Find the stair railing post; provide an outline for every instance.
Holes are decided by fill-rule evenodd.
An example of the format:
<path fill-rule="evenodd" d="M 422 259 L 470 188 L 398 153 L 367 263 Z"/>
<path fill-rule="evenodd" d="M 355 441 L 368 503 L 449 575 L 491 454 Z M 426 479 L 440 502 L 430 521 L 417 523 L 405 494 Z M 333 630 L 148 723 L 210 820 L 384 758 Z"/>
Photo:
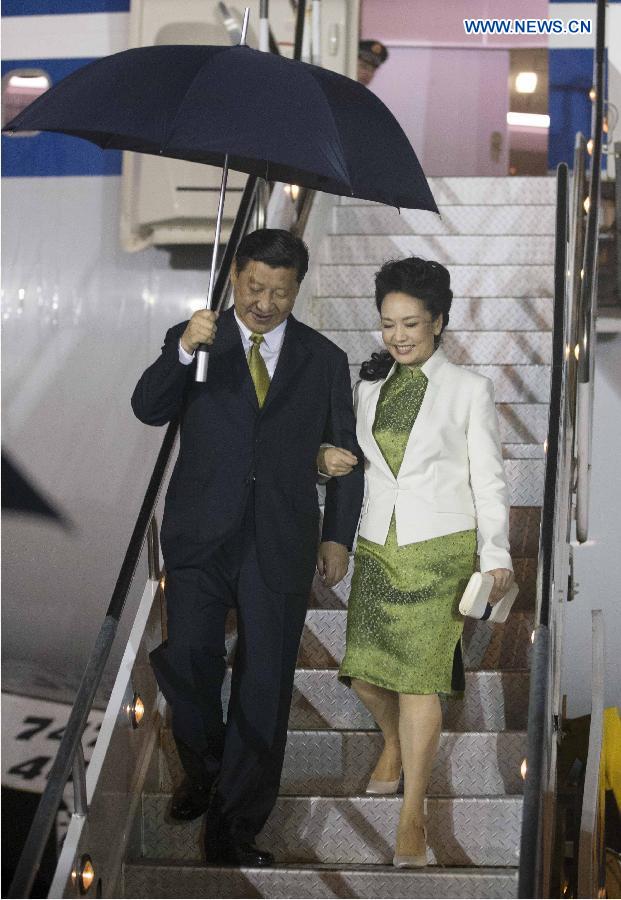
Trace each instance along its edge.
<path fill-rule="evenodd" d="M 74 815 L 82 817 L 86 817 L 88 813 L 88 806 L 86 784 L 86 768 L 82 742 L 80 741 L 76 749 L 73 761 L 72 772 L 73 785 L 74 807 Z"/>

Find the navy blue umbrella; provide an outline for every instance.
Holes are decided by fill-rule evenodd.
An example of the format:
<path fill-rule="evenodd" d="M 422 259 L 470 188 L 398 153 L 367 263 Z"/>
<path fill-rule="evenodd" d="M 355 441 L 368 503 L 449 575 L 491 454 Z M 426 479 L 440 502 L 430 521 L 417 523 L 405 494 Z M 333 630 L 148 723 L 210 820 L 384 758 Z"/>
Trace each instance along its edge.
<path fill-rule="evenodd" d="M 438 211 L 417 156 L 393 114 L 373 93 L 357 82 L 326 69 L 243 46 L 249 16 L 246 9 L 241 46 L 167 45 L 132 49 L 105 57 L 77 70 L 42 95 L 6 126 L 4 131 L 55 131 L 83 138 L 103 147 L 158 155 L 224 167 L 206 307 L 211 308 L 228 168 L 270 180 L 295 184 L 316 190 L 380 202 L 392 206 Z M 205 381 L 208 360 L 207 347 L 200 347 L 197 358 L 196 380 Z"/>
<path fill-rule="evenodd" d="M 417 156 L 400 126 L 386 106 L 367 88 L 347 77 L 319 67 L 244 47 L 178 45 L 137 48 L 102 58 L 79 69 L 48 90 L 6 126 L 5 131 L 57 131 L 86 139 L 102 147 L 128 150 L 223 166 L 227 155 L 230 168 L 270 180 L 297 184 L 316 190 L 381 202 L 393 206 L 438 211 Z"/>

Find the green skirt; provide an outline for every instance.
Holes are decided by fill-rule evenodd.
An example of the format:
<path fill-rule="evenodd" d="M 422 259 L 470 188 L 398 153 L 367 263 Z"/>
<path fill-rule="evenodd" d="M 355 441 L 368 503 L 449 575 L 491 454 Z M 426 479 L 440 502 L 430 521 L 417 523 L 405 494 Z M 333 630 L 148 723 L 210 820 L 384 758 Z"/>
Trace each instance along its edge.
<path fill-rule="evenodd" d="M 463 668 L 460 645 L 463 623 L 458 606 L 465 587 L 476 566 L 476 530 L 463 531 L 399 547 L 397 543 L 394 514 L 385 546 L 359 538 L 354 559 L 354 570 L 348 608 L 346 652 L 338 676 L 346 683 L 355 678 L 401 693 L 424 694 L 436 693 L 453 694 L 463 692 Z"/>

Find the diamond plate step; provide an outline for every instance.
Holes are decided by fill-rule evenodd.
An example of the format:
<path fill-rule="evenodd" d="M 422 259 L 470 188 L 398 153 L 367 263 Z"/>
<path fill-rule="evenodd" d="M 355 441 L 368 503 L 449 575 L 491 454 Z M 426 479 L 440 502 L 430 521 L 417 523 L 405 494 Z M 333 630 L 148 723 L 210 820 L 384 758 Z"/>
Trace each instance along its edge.
<path fill-rule="evenodd" d="M 201 864 L 173 865 L 155 860 L 124 864 L 124 897 L 193 898 L 220 898 L 224 900 L 247 897 L 260 898 L 316 898 L 320 900 L 336 898 L 386 898 L 418 900 L 424 898 L 517 898 L 517 870 L 501 868 L 427 870 L 396 870 L 392 867 L 377 866 L 360 868 L 344 867 L 337 870 L 328 866 L 283 866 L 261 869 L 239 869 L 206 867 Z"/>
<path fill-rule="evenodd" d="M 451 265 L 450 269 L 451 277 L 451 287 L 455 296 L 474 297 L 543 297 L 552 296 L 553 276 L 553 265 Z M 369 297 L 373 295 L 375 273 L 378 265 L 340 265 L 322 265 L 318 271 L 316 296 L 333 297 Z"/>
<path fill-rule="evenodd" d="M 401 797 L 347 798 L 320 798 L 280 797 L 259 839 L 261 844 L 270 848 L 279 863 L 318 862 L 333 864 L 388 864 L 392 861 Z M 513 866 L 517 865 L 522 801 L 522 797 L 464 798 L 430 798 L 427 802 L 429 862 L 447 866 Z M 199 836 L 201 821 L 177 824 L 167 818 L 170 796 L 165 794 L 143 794 L 143 856 L 160 859 L 200 860 Z"/>
<path fill-rule="evenodd" d="M 508 459 L 543 459 L 545 456 L 543 444 L 531 444 L 503 443 L 502 448 L 503 458 Z"/>
<path fill-rule="evenodd" d="M 543 459 L 505 459 L 505 470 L 509 487 L 509 501 L 512 506 L 518 507 L 523 506 L 528 507 L 541 506 L 543 502 L 544 470 L 545 464 Z"/>
<path fill-rule="evenodd" d="M 468 619 L 464 622 L 463 649 L 464 664 L 467 670 L 525 669 L 529 667 L 531 645 L 530 638 L 533 628 L 533 612 L 518 612 L 515 607 L 505 625 L 501 625 Z M 332 606 L 321 608 L 310 608 L 307 613 L 297 664 L 299 669 L 323 669 L 338 668 L 344 654 L 347 612 L 343 604 L 347 603 L 347 597 L 344 593 L 336 600 L 330 600 Z M 234 612 L 228 618 L 226 643 L 229 663 L 232 661 L 236 642 L 236 624 Z"/>
<path fill-rule="evenodd" d="M 496 407 L 499 418 L 501 441 L 505 443 L 518 443 L 543 445 L 548 433 L 548 424 L 549 408 L 548 404 L 508 403 L 498 403 Z"/>
<path fill-rule="evenodd" d="M 504 625 L 494 625 L 488 622 L 466 621 L 464 629 L 464 664 L 468 670 L 490 669 L 521 669 L 529 667 L 530 637 L 533 626 L 533 613 L 513 612 Z M 299 668 L 337 668 L 344 655 L 347 611 L 343 609 L 310 609 L 307 614 L 298 660 Z"/>
<path fill-rule="evenodd" d="M 495 396 L 496 402 L 509 402 L 548 403 L 550 392 L 550 370 L 547 365 L 471 365 L 463 368 L 478 372 L 491 379 L 494 385 Z M 350 371 L 352 386 L 359 380 L 360 364 L 351 364 Z"/>
<path fill-rule="evenodd" d="M 526 727 L 528 700 L 529 671 L 525 670 L 483 670 L 466 672 L 466 690 L 463 698 L 442 699 L 443 728 L 452 732 L 483 732 L 522 731 Z M 337 670 L 296 669 L 288 726 L 291 731 L 337 730 L 378 730 L 374 720 L 353 691 L 338 680 Z M 231 670 L 227 669 L 223 685 L 222 698 L 225 711 L 230 695 Z"/>
<path fill-rule="evenodd" d="M 527 611 L 535 609 L 537 560 L 531 556 L 523 558 L 514 553 L 512 559 L 516 579 L 520 587 L 520 592 L 515 602 L 512 612 L 512 617 L 519 611 Z M 343 609 L 347 607 L 353 569 L 353 564 L 351 559 L 348 572 L 342 581 L 333 588 L 327 588 L 317 575 L 313 581 L 310 602 L 310 607 L 314 609 Z M 537 544 L 532 532 L 538 519 L 531 514 L 531 507 L 525 507 L 526 514 L 526 521 L 531 520 L 532 525 L 526 534 L 521 526 L 512 547 L 520 542 L 527 546 L 529 550 L 538 545 L 538 533 L 536 536 Z M 517 525 L 512 526 L 511 521 L 517 522 L 515 514 L 518 510 L 514 507 L 511 511 L 510 525 L 510 541 L 512 532 L 516 531 Z"/>
<path fill-rule="evenodd" d="M 460 365 L 546 365 L 550 362 L 551 346 L 551 334 L 544 332 L 487 332 L 483 331 L 463 332 L 447 332 L 443 335 L 442 346 L 451 362 Z M 370 358 L 372 352 L 385 349 L 379 331 L 349 330 L 336 331 L 324 330 L 324 335 L 344 350 L 348 357 L 350 365 L 359 364 Z"/>
<path fill-rule="evenodd" d="M 512 559 L 525 561 L 529 559 L 533 561 L 532 570 L 536 578 L 536 559 L 538 555 L 539 538 L 541 515 L 541 507 L 534 506 L 521 508 L 515 507 L 510 508 L 509 527 L 509 536 Z"/>
<path fill-rule="evenodd" d="M 554 236 L 538 235 L 496 236 L 486 235 L 340 235 L 336 234 L 322 242 L 319 253 L 319 262 L 326 265 L 345 264 L 372 264 L 379 267 L 385 260 L 413 256 L 435 260 L 447 266 L 456 265 L 548 265 L 554 261 Z"/>
<path fill-rule="evenodd" d="M 480 669 L 495 669 L 510 670 L 516 668 L 529 668 L 531 652 L 531 636 L 534 625 L 534 612 L 520 612 L 514 607 L 508 620 L 502 625 L 468 619 L 465 623 L 462 641 L 463 656 L 469 667 Z"/>
<path fill-rule="evenodd" d="M 464 623 L 463 646 L 464 666 L 469 670 L 525 669 L 529 667 L 531 644 L 530 640 L 534 617 L 532 612 L 519 612 L 514 609 L 507 622 L 501 625 L 468 619 Z M 331 608 L 312 608 L 308 610 L 296 667 L 302 669 L 323 669 L 338 668 L 345 651 L 345 643 L 347 610 L 343 607 Z M 227 634 L 226 643 L 229 661 L 232 661 L 236 640 L 236 620 L 233 612 L 227 622 Z"/>
<path fill-rule="evenodd" d="M 528 700 L 528 671 L 479 671 L 466 673 L 466 689 L 464 699 L 451 699 L 443 702 L 443 721 L 445 729 L 451 731 L 483 731 L 524 730 L 526 721 Z M 300 670 L 296 671 L 289 725 L 292 730 L 311 730 L 320 729 L 375 730 L 375 723 L 354 692 L 339 681 L 335 670 Z M 227 701 L 230 688 L 230 680 L 228 675 L 224 687 Z"/>
<path fill-rule="evenodd" d="M 383 746 L 381 735 L 377 732 L 360 731 L 293 731 L 289 733 L 280 790 L 280 795 L 303 796 L 353 796 L 363 794 Z M 442 734 L 428 790 L 428 796 L 467 796 L 516 795 L 522 793 L 523 783 L 519 766 L 526 755 L 526 736 L 525 732 L 481 733 L 446 733 Z M 182 772 L 170 730 L 166 727 L 161 733 L 159 790 L 167 792 L 181 782 Z"/>
<path fill-rule="evenodd" d="M 496 402 L 513 402 L 548 403 L 550 392 L 550 370 L 548 366 L 527 364 L 529 365 L 474 365 L 464 367 L 481 374 L 491 379 L 494 385 Z"/>
<path fill-rule="evenodd" d="M 522 206 L 444 205 L 440 207 L 441 217 L 427 211 L 403 209 L 399 211 L 388 207 L 371 206 L 334 205 L 331 233 L 345 235 L 399 235 L 403 234 L 432 235 L 553 235 L 555 228 L 555 207 L 553 203 L 547 206 L 527 207 Z"/>
<path fill-rule="evenodd" d="M 505 205 L 528 206 L 554 205 L 556 200 L 556 187 L 555 178 L 547 176 L 535 177 L 432 177 L 427 180 L 438 208 L 444 205 Z M 343 206 L 355 205 L 382 208 L 382 204 L 351 198 L 341 197 L 336 201 Z"/>
<path fill-rule="evenodd" d="M 553 308 L 551 297 L 538 298 L 490 297 L 469 298 L 455 297 L 451 305 L 449 331 L 551 331 Z M 347 330 L 354 327 L 364 330 L 378 331 L 379 316 L 374 299 L 370 297 L 315 297 L 307 311 L 305 319 L 306 323 L 319 330 Z"/>
<path fill-rule="evenodd" d="M 509 454 L 505 454 L 504 466 L 509 490 L 509 499 L 511 506 L 541 506 L 543 501 L 544 462 L 542 458 L 533 458 L 534 454 L 526 456 L 522 454 L 519 458 L 506 458 Z"/>

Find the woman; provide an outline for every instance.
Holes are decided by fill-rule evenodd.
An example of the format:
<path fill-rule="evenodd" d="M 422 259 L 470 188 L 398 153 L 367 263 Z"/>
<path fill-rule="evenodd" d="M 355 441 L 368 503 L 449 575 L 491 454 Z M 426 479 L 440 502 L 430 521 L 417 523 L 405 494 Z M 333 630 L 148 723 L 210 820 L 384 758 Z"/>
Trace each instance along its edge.
<path fill-rule="evenodd" d="M 353 687 L 382 730 L 385 746 L 369 782 L 367 793 L 396 793 L 403 768 L 404 790 L 394 863 L 397 867 L 426 865 L 426 836 L 424 826 L 424 798 L 440 736 L 441 714 L 439 695 L 461 692 L 465 684 L 460 648 L 463 620 L 457 611 L 460 598 L 476 565 L 477 527 L 480 537 L 480 569 L 494 575 L 493 603 L 505 594 L 513 579 L 508 537 L 509 504 L 491 382 L 486 378 L 450 363 L 438 343 L 448 322 L 452 297 L 449 272 L 439 263 L 413 258 L 385 263 L 376 276 L 376 300 L 386 350 L 363 363 L 356 391 L 357 439 L 365 457 L 366 493 L 360 523 L 348 613 L 347 648 L 338 676 Z M 323 447 L 318 458 L 319 471 L 336 476 L 347 474 L 357 460 L 344 449 Z"/>

